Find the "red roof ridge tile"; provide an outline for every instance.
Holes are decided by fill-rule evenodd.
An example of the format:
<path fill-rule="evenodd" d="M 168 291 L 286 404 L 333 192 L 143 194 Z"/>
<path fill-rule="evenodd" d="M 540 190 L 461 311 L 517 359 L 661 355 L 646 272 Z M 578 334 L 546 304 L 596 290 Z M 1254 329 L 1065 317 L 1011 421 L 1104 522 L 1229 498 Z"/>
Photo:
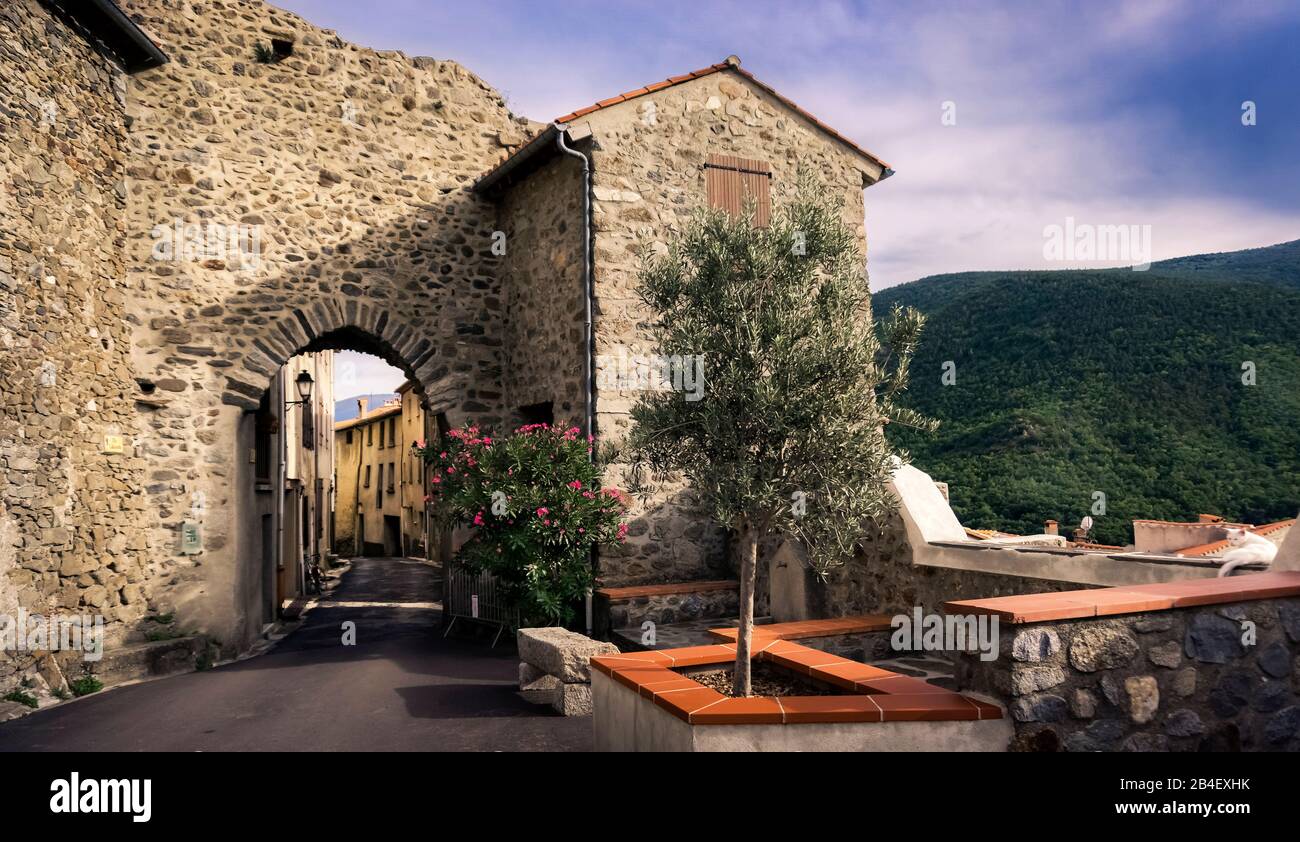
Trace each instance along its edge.
<path fill-rule="evenodd" d="M 885 170 L 892 169 L 885 161 L 835 130 L 740 66 L 740 59 L 730 55 L 727 60 L 638 88 L 574 111 L 556 118 L 553 122 L 557 124 L 567 123 L 598 110 L 643 96 L 672 86 L 727 70 L 736 72 L 775 98 L 785 106 L 813 124 L 817 128 L 862 156 L 867 158 Z"/>

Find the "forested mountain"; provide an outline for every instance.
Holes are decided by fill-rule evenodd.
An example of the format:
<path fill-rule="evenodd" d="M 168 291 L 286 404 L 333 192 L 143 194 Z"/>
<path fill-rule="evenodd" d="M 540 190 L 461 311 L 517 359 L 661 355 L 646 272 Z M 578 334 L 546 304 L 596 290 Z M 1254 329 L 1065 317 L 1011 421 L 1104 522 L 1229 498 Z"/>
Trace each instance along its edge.
<path fill-rule="evenodd" d="M 1255 523 L 1295 516 L 1300 507 L 1300 240 L 1260 249 L 1193 256 L 1155 263 L 1144 273 L 1126 269 L 960 273 L 930 277 L 875 293 L 872 306 L 879 318 L 896 302 L 920 308 L 929 318 L 914 365 L 907 404 L 942 421 L 934 435 L 896 429 L 890 436 L 909 451 L 915 464 L 949 486 L 953 507 L 967 526 L 1036 533 L 1048 517 L 1071 527 L 1092 510 L 1096 491 L 1105 494 L 1105 515 L 1095 516 L 1097 541 L 1130 543 L 1132 518 L 1191 519 L 1203 511 Z M 942 377 L 947 362 L 956 382 L 945 386 Z M 1253 370 L 1254 386 L 1242 382 Z"/>

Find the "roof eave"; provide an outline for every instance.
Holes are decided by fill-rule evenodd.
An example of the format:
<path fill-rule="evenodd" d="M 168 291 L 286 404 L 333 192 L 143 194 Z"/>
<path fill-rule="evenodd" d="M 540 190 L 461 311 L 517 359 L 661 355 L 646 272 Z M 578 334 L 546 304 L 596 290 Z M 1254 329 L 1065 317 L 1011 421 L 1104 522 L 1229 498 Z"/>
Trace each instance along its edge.
<path fill-rule="evenodd" d="M 494 168 L 477 180 L 472 187 L 473 192 L 483 195 L 490 194 L 523 166 L 538 154 L 554 148 L 555 139 L 559 133 L 568 129 L 565 124 L 552 122 L 540 132 Z"/>
<path fill-rule="evenodd" d="M 90 0 L 67 9 L 61 4 L 44 0 L 46 7 L 86 35 L 97 50 L 105 52 L 129 74 L 164 65 L 169 59 L 153 40 L 140 29 L 112 0 Z"/>

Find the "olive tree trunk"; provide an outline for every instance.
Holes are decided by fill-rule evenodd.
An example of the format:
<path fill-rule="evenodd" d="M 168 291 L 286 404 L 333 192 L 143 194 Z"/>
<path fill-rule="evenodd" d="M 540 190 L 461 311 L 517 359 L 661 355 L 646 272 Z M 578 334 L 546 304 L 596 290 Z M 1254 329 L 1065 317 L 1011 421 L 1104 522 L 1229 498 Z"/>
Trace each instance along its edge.
<path fill-rule="evenodd" d="M 751 525 L 743 529 L 740 558 L 739 622 L 733 688 L 734 696 L 746 697 L 751 695 L 751 644 L 754 622 L 754 598 L 758 549 L 758 533 Z"/>

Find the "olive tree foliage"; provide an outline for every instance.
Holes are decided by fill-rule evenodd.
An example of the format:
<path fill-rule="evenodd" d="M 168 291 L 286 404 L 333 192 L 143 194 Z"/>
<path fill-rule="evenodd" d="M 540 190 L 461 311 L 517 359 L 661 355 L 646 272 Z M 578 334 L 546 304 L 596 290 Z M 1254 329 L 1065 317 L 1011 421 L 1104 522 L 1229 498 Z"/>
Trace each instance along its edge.
<path fill-rule="evenodd" d="M 697 210 L 663 251 L 643 250 L 639 294 L 652 316 L 651 331 L 659 354 L 703 358 L 704 394 L 698 401 L 674 391 L 645 391 L 632 408 L 633 489 L 645 494 L 657 483 L 685 479 L 700 507 L 739 538 L 741 622 L 733 693 L 748 696 L 755 576 L 763 539 L 782 534 L 804 544 L 811 567 L 823 576 L 852 556 L 856 544 L 896 505 L 885 486 L 901 454 L 891 450 L 882 428 L 887 422 L 932 429 L 935 423 L 898 404 L 924 318 L 913 309 L 895 308 L 878 330 L 873 324 L 867 276 L 858 241 L 821 184 L 805 172 L 795 197 L 775 210 L 769 227 L 754 226 L 752 208 L 737 217 L 713 210 Z"/>

